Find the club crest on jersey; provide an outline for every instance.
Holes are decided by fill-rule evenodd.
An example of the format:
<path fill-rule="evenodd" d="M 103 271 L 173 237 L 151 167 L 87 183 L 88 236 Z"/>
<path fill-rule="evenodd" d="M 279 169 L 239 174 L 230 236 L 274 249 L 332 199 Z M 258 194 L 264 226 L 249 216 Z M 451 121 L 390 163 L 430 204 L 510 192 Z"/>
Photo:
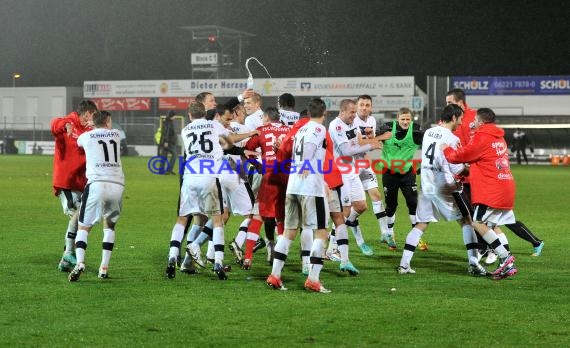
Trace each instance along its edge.
<path fill-rule="evenodd" d="M 509 169 L 510 167 L 510 165 L 508 159 L 504 157 L 502 157 L 496 160 L 496 167 L 498 170 L 502 170 Z"/>

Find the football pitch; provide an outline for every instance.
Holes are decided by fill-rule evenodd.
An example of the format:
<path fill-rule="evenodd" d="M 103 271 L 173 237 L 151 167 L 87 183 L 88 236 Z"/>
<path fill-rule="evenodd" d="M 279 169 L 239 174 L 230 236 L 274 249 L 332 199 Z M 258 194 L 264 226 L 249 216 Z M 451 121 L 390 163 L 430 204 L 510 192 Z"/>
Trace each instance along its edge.
<path fill-rule="evenodd" d="M 244 271 L 234 264 L 227 281 L 221 281 L 207 268 L 197 275 L 177 274 L 176 279 L 166 279 L 164 275 L 171 231 L 175 220 L 179 185 L 177 176 L 152 175 L 147 168 L 148 158 L 126 157 L 122 159 L 126 178 L 123 213 L 116 229 L 116 240 L 107 281 L 96 278 L 101 252 L 102 225 L 96 225 L 90 235 L 86 256 L 87 269 L 78 283 L 68 283 L 67 274 L 57 271 L 67 220 L 51 188 L 52 156 L 0 156 L 1 227 L 0 300 L 0 347 L 134 346 L 247 347 L 459 347 L 513 346 L 562 347 L 569 343 L 570 277 L 567 254 L 570 249 L 570 239 L 567 221 L 570 192 L 570 167 L 514 166 L 513 170 L 517 184 L 515 215 L 546 242 L 541 257 L 531 257 L 532 246 L 505 228 L 519 273 L 514 277 L 499 281 L 469 276 L 461 231 L 457 224 L 444 222 L 431 225 L 424 237 L 431 247 L 427 252 L 417 251 L 412 262 L 416 275 L 399 275 L 395 272 L 410 225 L 404 200 L 401 196 L 395 229 L 399 249 L 394 252 L 378 241 L 378 226 L 369 210 L 360 219 L 366 241 L 375 251 L 374 256 L 362 256 L 349 232 L 351 260 L 362 273 L 355 278 L 338 271 L 338 263 L 326 261 L 320 278 L 331 294 L 310 293 L 304 290 L 298 242 L 293 243 L 282 279 L 288 291 L 271 290 L 264 282 L 271 269 L 265 260 L 265 249 L 256 253 L 252 270 Z M 241 219 L 235 216 L 226 227 L 226 244 L 234 237 Z M 233 257 L 226 246 L 226 264 L 232 264 Z"/>

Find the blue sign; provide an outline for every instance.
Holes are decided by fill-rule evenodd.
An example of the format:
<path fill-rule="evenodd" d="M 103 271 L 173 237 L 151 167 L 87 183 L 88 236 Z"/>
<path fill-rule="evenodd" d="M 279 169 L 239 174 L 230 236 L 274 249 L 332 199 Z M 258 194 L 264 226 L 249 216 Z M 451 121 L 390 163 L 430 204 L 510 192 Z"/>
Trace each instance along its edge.
<path fill-rule="evenodd" d="M 411 100 L 411 106 L 412 110 L 422 110 L 424 106 L 423 103 L 423 98 L 418 96 L 414 96 Z"/>
<path fill-rule="evenodd" d="M 458 77 L 451 77 L 451 88 L 460 88 L 464 90 L 467 95 L 570 95 L 570 76 L 506 76 L 502 77 L 484 76 L 460 76 Z"/>

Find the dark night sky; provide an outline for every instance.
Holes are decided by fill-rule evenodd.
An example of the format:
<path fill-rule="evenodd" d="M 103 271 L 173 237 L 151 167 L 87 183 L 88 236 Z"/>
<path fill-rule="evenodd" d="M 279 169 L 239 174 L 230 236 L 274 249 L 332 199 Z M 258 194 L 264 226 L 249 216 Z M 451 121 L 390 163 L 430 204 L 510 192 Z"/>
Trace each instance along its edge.
<path fill-rule="evenodd" d="M 465 1 L 393 0 L 359 1 L 337 0 L 322 1 L 294 0 L 267 1 L 257 0 L 164 1 L 106 0 L 0 0 L 2 10 L 0 14 L 0 87 L 11 86 L 14 71 L 23 74 L 17 86 L 81 86 L 84 80 L 190 79 L 190 42 L 187 32 L 178 27 L 194 25 L 219 25 L 256 34 L 244 52 L 245 57 L 256 56 L 267 66 L 273 77 L 370 76 L 414 75 L 418 85 L 425 89 L 426 75 L 527 75 L 570 74 L 570 1 Z"/>

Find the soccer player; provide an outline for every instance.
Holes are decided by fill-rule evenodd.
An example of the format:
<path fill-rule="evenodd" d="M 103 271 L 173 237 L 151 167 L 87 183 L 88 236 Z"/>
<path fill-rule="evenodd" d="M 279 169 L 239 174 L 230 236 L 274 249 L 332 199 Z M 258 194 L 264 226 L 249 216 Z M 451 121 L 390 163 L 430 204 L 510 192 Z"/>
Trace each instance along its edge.
<path fill-rule="evenodd" d="M 182 136 L 187 153 L 183 184 L 180 193 L 180 203 L 179 216 L 185 216 L 192 213 L 198 225 L 204 225 L 208 216 L 212 220 L 213 228 L 213 240 L 215 252 L 214 271 L 220 280 L 228 279 L 223 266 L 224 252 L 224 230 L 222 216 L 222 201 L 219 174 L 222 163 L 223 150 L 220 143 L 222 140 L 228 148 L 233 144 L 229 137 L 229 132 L 218 122 L 205 119 L 206 111 L 203 103 L 194 101 L 189 104 L 189 115 L 191 122 L 182 131 Z M 193 242 L 187 247 L 187 251 L 194 261 L 199 262 L 199 250 Z M 170 258 L 169 264 L 176 261 Z"/>
<path fill-rule="evenodd" d="M 195 101 L 201 102 L 204 106 L 206 111 L 213 110 L 217 105 L 215 97 L 211 92 L 202 92 L 195 96 Z"/>
<path fill-rule="evenodd" d="M 246 130 L 254 130 L 263 125 L 263 115 L 261 94 L 253 93 L 254 94 L 244 100 L 244 109 L 247 116 L 245 119 L 244 124 Z M 254 171 L 249 177 L 250 181 L 256 200 L 254 207 L 254 212 L 259 213 L 258 200 L 258 192 L 261 184 L 262 176 L 258 171 Z M 247 233 L 248 236 L 255 239 L 259 232 L 261 225 L 252 220 L 248 228 Z M 257 242 L 254 247 L 254 252 L 266 246 L 266 242 L 262 239 L 257 237 Z M 257 159 L 261 162 L 261 158 L 258 155 Z M 255 151 L 260 152 L 260 148 Z"/>
<path fill-rule="evenodd" d="M 356 116 L 356 105 L 354 101 L 349 99 L 343 99 L 340 104 L 340 111 L 338 116 L 329 125 L 329 132 L 333 142 L 335 158 L 340 158 L 351 169 L 342 171 L 343 185 L 341 189 L 342 193 L 342 202 L 345 216 L 347 217 L 346 225 L 350 227 L 354 235 L 356 242 L 363 254 L 369 256 L 373 255 L 373 251 L 365 242 L 358 222 L 358 218 L 367 208 L 365 195 L 363 185 L 355 168 L 355 159 L 373 149 L 381 149 L 381 143 L 368 138 L 369 144 L 360 145 L 357 134 L 361 133 L 356 125 L 354 125 L 354 120 Z"/>
<path fill-rule="evenodd" d="M 444 145 L 442 149 L 447 160 L 451 163 L 470 163 L 470 176 L 472 189 L 472 200 L 474 208 L 473 219 L 473 225 L 475 229 L 491 247 L 499 257 L 499 265 L 493 273 L 494 279 L 502 279 L 516 274 L 517 270 L 514 265 L 514 257 L 509 253 L 507 237 L 500 231 L 499 225 L 512 224 L 516 221 L 512 209 L 514 205 L 515 191 L 515 184 L 510 168 L 508 156 L 508 147 L 504 138 L 504 130 L 495 125 L 496 115 L 490 108 L 479 108 L 477 112 L 474 123 L 475 131 L 470 143 L 457 149 L 450 148 Z"/>
<path fill-rule="evenodd" d="M 332 219 L 337 234 L 329 236 L 329 249 L 331 249 L 331 254 L 335 257 L 334 261 L 340 261 L 339 269 L 343 272 L 347 272 L 353 276 L 359 275 L 359 270 L 353 265 L 349 259 L 349 252 L 348 229 L 345 223 L 345 218 L 343 212 L 341 188 L 343 184 L 342 175 L 334 159 L 334 152 L 333 147 L 329 145 L 326 149 L 325 158 L 325 163 L 323 167 L 324 177 L 328 190 L 327 195 L 331 219 Z M 292 158 L 293 139 L 299 129 L 309 122 L 309 118 L 304 117 L 295 123 L 287 135 L 279 143 L 279 151 L 278 155 L 280 160 Z M 310 271 L 310 251 L 312 247 L 313 232 L 312 229 L 302 229 L 301 234 L 301 243 L 302 271 L 303 275 L 308 275 Z M 333 144 L 332 138 L 327 130 L 326 139 L 327 144 Z M 336 248 L 338 249 L 332 254 L 333 240 L 336 236 Z M 337 259 L 336 252 L 340 255 Z M 333 260 L 333 256 L 328 258 Z"/>
<path fill-rule="evenodd" d="M 246 241 L 248 229 L 253 215 L 250 214 L 240 225 L 239 230 L 234 239 L 230 242 L 229 247 L 238 263 L 243 264 L 244 253 L 243 252 L 243 246 Z M 233 119 L 230 123 L 229 128 L 234 133 L 239 134 L 246 133 L 249 129 L 244 125 L 245 119 L 245 110 L 243 105 L 236 97 L 225 104 L 232 110 Z M 259 209 L 256 200 L 256 194 L 253 190 L 249 176 L 245 181 L 252 192 L 254 203 L 254 207 L 252 208 L 252 212 L 258 212 Z M 247 138 L 234 144 L 237 147 L 243 147 L 247 141 Z M 253 94 L 253 90 L 247 90 L 252 92 L 245 98 L 249 97 Z M 249 173 L 245 169 L 243 173 Z M 236 159 L 242 159 L 241 157 Z"/>
<path fill-rule="evenodd" d="M 408 209 L 410 221 L 413 227 L 416 222 L 416 212 L 418 195 L 416 181 L 417 170 L 419 169 L 412 161 L 417 150 L 422 143 L 423 133 L 418 125 L 412 121 L 412 112 L 409 108 L 403 107 L 398 112 L 396 120 L 385 123 L 380 131 L 381 134 L 387 131 L 391 132 L 392 136 L 388 139 L 384 141 L 384 145 L 382 151 L 382 157 L 389 166 L 383 169 L 382 180 L 385 194 L 387 221 L 387 234 L 382 236 L 381 241 L 388 244 L 389 249 L 394 250 L 397 248 L 394 239 L 394 226 L 396 217 L 395 213 L 398 205 L 398 191 L 401 190 L 406 202 Z M 418 245 L 420 250 L 427 249 L 427 244 L 421 241 Z"/>
<path fill-rule="evenodd" d="M 326 227 L 327 223 L 328 207 L 326 196 L 326 188 L 321 168 L 325 157 L 326 146 L 330 146 L 326 142 L 326 129 L 323 125 L 326 113 L 326 105 L 321 99 L 315 98 L 310 101 L 308 106 L 310 121 L 298 131 L 294 139 L 293 164 L 295 168 L 289 176 L 287 188 L 285 223 L 285 231 L 282 238 L 279 238 L 275 247 L 272 271 L 266 280 L 270 287 L 281 290 L 286 290 L 281 280 L 281 272 L 289 252 L 290 245 L 296 236 L 299 227 L 310 228 L 314 230 L 314 238 L 311 253 L 311 268 L 304 286 L 306 290 L 324 293 L 331 292 L 321 284 L 319 277 L 323 264 L 324 248 L 327 237 Z"/>
<path fill-rule="evenodd" d="M 449 165 L 440 148 L 444 145 L 455 147 L 459 146 L 459 140 L 452 132 L 461 124 L 463 115 L 462 109 L 455 105 L 449 105 L 444 108 L 440 117 L 440 124 L 427 130 L 423 138 L 422 149 L 421 184 L 422 193 L 420 194 L 416 213 L 417 222 L 407 236 L 400 264 L 396 271 L 400 274 L 412 274 L 416 272 L 410 266 L 411 260 L 422 235 L 427 229 L 429 222 L 437 222 L 439 215 L 448 221 L 458 221 L 462 228 L 464 240 L 467 250 L 470 274 L 487 275 L 487 271 L 478 263 L 475 231 L 472 226 L 468 207 L 460 194 L 461 188 L 460 183 L 456 181 L 455 177 L 466 174 L 468 169 L 462 164 Z"/>
<path fill-rule="evenodd" d="M 195 263 L 203 267 L 205 266 L 200 257 L 200 247 L 206 240 L 213 239 L 214 230 L 212 221 L 201 218 L 194 221 L 187 236 L 187 248 L 193 248 L 194 252 L 194 257 L 187 253 L 180 267 L 180 271 L 184 273 L 193 274 L 197 273 L 191 260 L 196 259 Z M 184 225 L 189 220 L 187 215 L 182 215 L 180 211 L 181 205 L 179 200 L 179 209 L 177 222 L 172 230 L 166 275 L 170 279 L 175 278 L 175 271 L 176 261 L 179 255 L 181 242 L 184 232 Z M 224 132 L 232 142 L 242 140 L 252 135 L 257 134 L 256 130 L 242 134 L 232 134 L 229 129 L 225 128 L 221 122 L 209 120 L 222 127 Z M 237 206 L 233 208 L 235 213 L 243 213 L 243 211 L 247 211 L 247 207 L 240 204 L 241 208 Z M 222 106 L 219 112 L 223 113 L 224 117 L 228 117 L 229 108 Z M 244 196 L 243 192 L 240 188 L 234 191 L 232 196 Z M 247 200 L 243 202 L 246 203 L 252 198 L 246 191 Z M 181 190 L 184 185 L 184 179 L 187 176 L 183 176 L 181 183 Z M 213 257 L 215 262 L 215 245 L 212 245 L 214 249 L 212 259 Z M 227 171 L 221 171 L 222 174 L 231 174 Z M 231 186 L 227 180 L 226 185 Z M 187 147 L 185 151 L 191 151 Z"/>
<path fill-rule="evenodd" d="M 181 241 L 186 233 L 187 238 L 187 245 L 192 243 L 196 238 L 204 226 L 194 223 L 191 215 L 190 214 L 186 216 L 178 216 L 171 233 L 170 248 L 168 262 L 166 270 L 166 274 L 168 278 L 175 278 L 175 270 L 176 262 L 173 266 L 170 263 L 171 256 L 174 255 L 177 261 L 180 254 Z M 202 92 L 195 96 L 195 101 L 202 103 L 207 111 L 215 108 L 217 104 L 214 95 L 210 92 Z M 181 272 L 193 274 L 198 272 L 187 261 L 186 265 L 181 264 Z M 179 184 L 181 189 L 183 182 L 183 163 L 180 163 L 179 170 L 180 177 Z M 180 196 L 177 203 L 177 211 L 179 214 L 180 202 Z M 184 157 L 186 157 L 186 149 L 183 149 Z"/>
<path fill-rule="evenodd" d="M 380 240 L 387 240 L 390 250 L 396 250 L 396 245 L 393 239 L 388 232 L 388 221 L 387 216 L 378 187 L 378 183 L 376 175 L 369 167 L 360 169 L 359 177 L 362 182 L 363 189 L 370 195 L 372 207 L 380 228 Z M 363 136 L 373 138 L 376 134 L 376 119 L 371 115 L 372 109 L 372 98 L 368 95 L 361 95 L 357 98 L 356 105 L 356 116 L 354 119 L 354 126 L 358 127 Z M 362 159 L 367 159 L 365 153 L 356 157 Z M 385 135 L 386 139 L 390 134 Z M 358 221 L 354 222 L 358 225 Z"/>
<path fill-rule="evenodd" d="M 80 135 L 77 141 L 78 146 L 84 149 L 86 157 L 86 174 L 88 181 L 83 194 L 79 217 L 79 226 L 75 242 L 77 260 L 77 264 L 69 275 L 69 281 L 74 282 L 78 280 L 85 269 L 85 253 L 87 246 L 88 235 L 94 225 L 103 218 L 102 258 L 98 273 L 98 277 L 102 279 L 108 278 L 108 268 L 115 240 L 115 227 L 122 211 L 122 197 L 124 189 L 124 176 L 121 164 L 120 153 L 120 133 L 112 128 L 111 114 L 102 110 L 93 116 L 94 129 Z"/>
<path fill-rule="evenodd" d="M 92 129 L 92 119 L 97 110 L 96 104 L 89 100 L 82 100 L 76 110 L 64 117 L 56 118 L 51 121 L 51 131 L 55 141 L 53 177 L 53 185 L 54 193 L 60 200 L 64 214 L 69 217 L 68 225 L 64 237 L 65 245 L 64 252 L 58 266 L 59 271 L 70 272 L 76 264 L 75 249 L 75 240 L 77 231 L 78 213 L 82 193 L 87 182 L 85 163 L 85 153 L 78 148 L 77 140 L 80 135 Z"/>
<path fill-rule="evenodd" d="M 469 107 L 466 101 L 466 97 L 465 92 L 461 89 L 457 88 L 447 92 L 446 99 L 446 103 L 459 105 L 464 111 L 464 123 L 457 129 L 455 133 L 459 138 L 461 143 L 465 145 L 469 143 L 474 132 L 474 125 L 476 110 Z M 544 241 L 535 236 L 531 230 L 521 221 L 515 221 L 515 223 L 504 225 L 520 238 L 530 243 L 533 247 L 533 251 L 531 255 L 536 257 L 541 255 L 544 245 Z M 486 263 L 491 264 L 495 262 L 497 257 L 490 248 L 488 251 L 484 251 L 487 255 Z M 471 199 L 471 187 L 468 178 L 464 178 L 464 191 L 468 198 Z M 483 249 L 489 248 L 483 240 L 479 243 L 485 245 L 481 248 Z"/>
<path fill-rule="evenodd" d="M 169 253 L 166 270 L 166 276 L 171 279 L 175 277 L 176 263 L 170 262 L 173 257 L 177 261 L 180 255 L 181 241 L 187 231 L 187 245 L 192 244 L 199 236 L 202 231 L 211 238 L 212 232 L 211 223 L 205 225 L 201 225 L 196 222 L 192 223 L 192 217 L 190 214 L 186 216 L 180 216 L 180 196 L 177 203 L 177 219 L 171 231 L 171 237 L 169 245 Z M 216 103 L 215 98 L 213 94 L 209 92 L 200 92 L 195 98 L 195 100 L 202 103 L 208 108 L 216 108 Z M 189 256 L 180 266 L 180 271 L 184 273 L 193 274 L 197 273 Z M 242 101 L 244 96 L 240 95 L 229 100 L 233 101 L 234 99 L 239 103 L 240 98 Z M 182 169 L 180 177 L 180 188 L 182 187 L 184 178 Z M 245 90 L 243 95 L 248 95 L 253 92 L 249 90 Z M 184 149 L 185 155 L 188 149 Z M 183 168 L 183 162 L 180 167 Z"/>
<path fill-rule="evenodd" d="M 261 94 L 255 93 L 249 97 L 244 100 L 244 106 L 247 116 L 245 120 L 245 126 L 250 130 L 254 130 L 259 127 L 263 126 L 263 115 Z"/>
<path fill-rule="evenodd" d="M 242 142 L 235 142 L 236 140 L 243 139 L 242 141 L 246 141 L 251 135 L 256 135 L 258 131 L 251 131 L 240 134 L 236 134 L 230 129 L 234 119 L 234 114 L 227 104 L 222 106 L 217 106 L 218 120 L 224 127 L 230 131 L 231 137 L 234 142 L 234 146 L 231 151 L 224 151 L 224 158 L 232 169 L 223 170 L 220 176 L 220 180 L 224 202 L 224 225 L 229 218 L 230 211 L 235 215 L 240 215 L 246 217 L 241 223 L 239 228 L 238 235 L 243 232 L 247 232 L 247 228 L 250 224 L 253 207 L 255 200 L 253 192 L 247 178 L 247 174 L 243 168 L 237 166 L 242 156 L 255 155 L 256 153 L 245 149 L 237 144 Z M 243 265 L 243 252 L 240 246 L 233 239 L 229 247 L 235 257 L 236 263 Z"/>
<path fill-rule="evenodd" d="M 299 112 L 294 111 L 295 103 L 295 99 L 293 95 L 289 93 L 285 93 L 280 95 L 278 99 L 278 104 L 280 116 L 280 120 L 285 126 L 291 127 L 299 120 L 300 116 Z"/>
<path fill-rule="evenodd" d="M 257 128 L 259 135 L 251 137 L 245 145 L 245 149 L 252 151 L 260 147 L 261 151 L 261 156 L 265 170 L 262 176 L 259 191 L 264 193 L 258 197 L 259 207 L 259 215 L 254 216 L 250 224 L 260 224 L 262 218 L 264 223 L 267 242 L 267 248 L 268 262 L 272 264 L 272 257 L 271 255 L 275 245 L 275 228 L 277 227 L 279 236 L 283 234 L 283 226 L 285 210 L 285 197 L 288 175 L 281 170 L 274 148 L 275 140 L 285 137 L 288 132 L 289 128 L 281 123 L 279 111 L 273 107 L 269 107 L 264 110 L 263 118 L 264 126 Z M 247 270 L 251 268 L 253 251 L 254 246 L 259 236 L 259 228 L 256 232 L 251 227 L 248 231 L 253 231 L 252 235 L 248 234 L 244 259 L 243 268 Z"/>

